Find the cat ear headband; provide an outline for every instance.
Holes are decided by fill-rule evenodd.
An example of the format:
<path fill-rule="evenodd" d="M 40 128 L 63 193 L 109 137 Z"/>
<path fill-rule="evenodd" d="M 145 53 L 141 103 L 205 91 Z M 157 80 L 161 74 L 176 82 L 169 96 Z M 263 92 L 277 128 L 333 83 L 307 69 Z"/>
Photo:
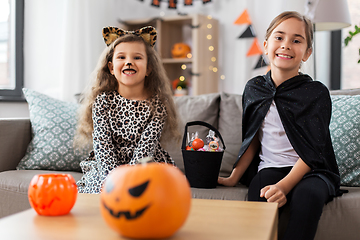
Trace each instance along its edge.
<path fill-rule="evenodd" d="M 104 40 L 107 45 L 108 46 L 118 38 L 125 35 L 129 34 L 133 34 L 140 37 L 144 39 L 144 41 L 150 45 L 152 47 L 154 46 L 156 41 L 157 35 L 156 29 L 152 26 L 148 26 L 134 31 L 126 31 L 122 29 L 115 27 L 104 27 L 102 32 Z"/>

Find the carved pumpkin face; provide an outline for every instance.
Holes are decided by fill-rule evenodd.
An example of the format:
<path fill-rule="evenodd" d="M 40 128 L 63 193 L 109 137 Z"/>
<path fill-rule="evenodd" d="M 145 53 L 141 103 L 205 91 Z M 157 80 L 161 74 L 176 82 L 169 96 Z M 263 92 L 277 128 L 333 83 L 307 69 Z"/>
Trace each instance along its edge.
<path fill-rule="evenodd" d="M 145 165 L 141 164 L 133 166 L 122 165 L 111 172 L 106 179 L 102 189 L 100 207 L 102 215 L 108 225 L 123 236 L 131 238 L 162 238 L 169 237 L 175 233 L 184 223 L 189 213 L 191 201 L 191 192 L 189 184 L 184 174 L 179 169 L 167 164 L 149 163 Z"/>
<path fill-rule="evenodd" d="M 69 174 L 38 174 L 33 177 L 30 183 L 28 190 L 28 196 L 29 202 L 32 207 L 39 215 L 51 216 L 55 216 L 64 215 L 70 212 L 76 201 L 77 195 L 77 188 L 76 183 L 73 177 Z"/>
<path fill-rule="evenodd" d="M 171 53 L 173 58 L 186 58 L 189 53 L 191 53 L 191 49 L 190 46 L 184 43 L 175 43 L 172 48 Z"/>

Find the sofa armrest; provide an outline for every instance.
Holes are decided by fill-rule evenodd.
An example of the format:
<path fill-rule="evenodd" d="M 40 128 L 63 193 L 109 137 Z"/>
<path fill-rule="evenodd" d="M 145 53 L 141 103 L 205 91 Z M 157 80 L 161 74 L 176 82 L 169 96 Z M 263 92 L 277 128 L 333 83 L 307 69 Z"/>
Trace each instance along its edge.
<path fill-rule="evenodd" d="M 0 119 L 0 172 L 8 170 L 15 170 L 17 165 L 25 154 L 27 147 L 30 142 L 32 137 L 31 130 L 31 125 L 30 120 L 26 118 L 27 119 Z"/>

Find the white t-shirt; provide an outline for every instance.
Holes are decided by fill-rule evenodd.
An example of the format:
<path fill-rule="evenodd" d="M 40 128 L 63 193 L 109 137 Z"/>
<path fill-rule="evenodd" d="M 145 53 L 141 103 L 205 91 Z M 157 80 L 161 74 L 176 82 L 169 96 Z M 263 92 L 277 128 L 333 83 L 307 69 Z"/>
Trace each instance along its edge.
<path fill-rule="evenodd" d="M 286 134 L 284 129 L 274 101 L 273 101 L 267 114 L 260 128 L 259 133 L 259 138 L 261 145 L 260 158 L 261 160 L 259 165 L 258 170 L 259 171 L 264 168 L 275 167 L 285 167 L 294 166 L 297 161 L 299 157 L 293 148 Z"/>

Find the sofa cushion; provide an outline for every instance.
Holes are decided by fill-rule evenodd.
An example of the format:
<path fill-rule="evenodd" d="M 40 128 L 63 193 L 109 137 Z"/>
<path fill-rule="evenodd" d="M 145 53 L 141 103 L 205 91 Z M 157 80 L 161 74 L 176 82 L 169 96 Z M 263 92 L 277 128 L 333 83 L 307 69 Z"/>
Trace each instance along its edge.
<path fill-rule="evenodd" d="M 347 95 L 332 95 L 332 115 L 330 125 L 330 131 L 334 149 L 336 158 L 338 164 L 341 180 L 341 185 L 350 186 L 360 186 L 360 96 L 358 95 L 353 96 Z"/>
<path fill-rule="evenodd" d="M 185 126 L 187 122 L 196 121 L 203 121 L 208 123 L 218 129 L 218 117 L 220 97 L 220 93 L 214 93 L 212 94 L 207 94 L 196 96 L 188 96 L 174 97 L 175 104 L 178 111 L 179 123 L 179 131 L 181 135 L 183 135 Z M 182 155 L 181 150 L 181 141 L 172 141 L 165 143 L 164 147 L 169 153 L 181 171 L 182 170 L 184 173 L 184 167 Z M 200 137 L 205 137 L 209 131 L 204 127 L 193 126 L 187 130 L 190 132 L 198 131 Z"/>
<path fill-rule="evenodd" d="M 232 170 L 234 164 L 236 160 L 241 146 L 242 140 L 242 96 L 237 94 L 221 93 L 220 109 L 219 116 L 219 126 L 218 131 L 222 134 L 226 147 L 221 167 L 220 176 L 229 176 Z"/>
<path fill-rule="evenodd" d="M 329 203 L 324 206 L 323 210 L 318 226 L 316 234 L 315 240 L 320 239 L 332 240 L 345 239 L 359 239 L 359 227 L 360 205 L 360 188 L 356 187 L 343 187 L 341 188 L 349 191 L 349 193 L 344 194 L 340 197 L 336 197 Z"/>
<path fill-rule="evenodd" d="M 20 170 L 29 169 L 58 170 L 59 171 L 81 171 L 79 164 L 81 160 L 87 157 L 87 151 L 78 151 L 73 148 L 73 138 L 75 133 L 76 123 L 76 113 L 78 106 L 77 104 L 58 100 L 29 89 L 23 89 L 24 94 L 29 106 L 31 124 L 33 137 L 28 147 L 25 155 L 16 168 Z"/>

